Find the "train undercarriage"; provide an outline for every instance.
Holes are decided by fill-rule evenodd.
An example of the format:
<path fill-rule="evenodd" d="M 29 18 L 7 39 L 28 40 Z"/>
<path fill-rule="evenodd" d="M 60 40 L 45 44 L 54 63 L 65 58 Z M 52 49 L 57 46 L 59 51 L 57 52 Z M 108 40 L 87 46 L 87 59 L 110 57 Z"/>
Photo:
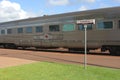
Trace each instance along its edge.
<path fill-rule="evenodd" d="M 120 46 L 118 45 L 119 46 L 113 45 L 105 45 L 100 48 L 102 53 L 103 52 L 104 52 L 108 50 L 110 55 L 113 55 L 120 56 Z M 70 52 L 75 51 L 85 52 L 83 51 L 86 49 L 82 48 L 69 48 L 69 50 Z M 99 48 L 87 48 L 87 52 L 89 52 L 90 50 L 94 50 Z"/>
<path fill-rule="evenodd" d="M 110 54 L 113 55 L 120 55 L 120 46 L 118 45 L 104 45 L 104 47 L 103 45 L 101 49 L 102 51 L 109 50 Z"/>
<path fill-rule="evenodd" d="M 25 49 L 31 47 L 35 47 L 37 50 L 38 48 L 45 49 L 51 49 L 55 48 L 54 49 L 59 47 L 51 47 L 53 48 L 49 47 L 42 47 L 28 46 L 18 46 L 13 43 L 0 43 L 0 46 L 4 47 L 2 48 L 13 49 L 18 49 L 18 47 L 22 47 L 20 48 Z M 109 50 L 110 54 L 111 55 L 115 55 L 120 56 L 120 46 L 112 45 L 103 45 L 101 49 L 101 52 L 106 52 L 104 51 Z M 68 48 L 69 53 L 70 52 L 75 51 L 84 52 L 84 48 Z M 89 52 L 91 50 L 97 49 L 95 48 L 87 48 L 87 52 Z"/>

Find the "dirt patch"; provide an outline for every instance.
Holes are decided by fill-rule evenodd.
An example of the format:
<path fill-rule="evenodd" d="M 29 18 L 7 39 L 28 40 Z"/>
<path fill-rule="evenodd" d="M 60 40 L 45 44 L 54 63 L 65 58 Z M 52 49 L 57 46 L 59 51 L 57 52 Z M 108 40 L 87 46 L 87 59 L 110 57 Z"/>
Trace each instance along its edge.
<path fill-rule="evenodd" d="M 12 54 L 13 55 L 11 50 L 4 49 L 0 49 L 0 68 L 3 68 L 12 66 L 16 66 L 24 64 L 27 64 L 32 63 L 37 61 L 26 59 L 14 57 L 9 57 L 8 55 Z"/>
<path fill-rule="evenodd" d="M 12 66 L 16 66 L 24 64 L 27 64 L 32 63 L 37 61 L 29 60 L 22 59 L 16 58 L 14 58 L 10 57 L 12 58 L 8 57 L 1 57 L 0 55 L 0 68 L 3 68 Z"/>

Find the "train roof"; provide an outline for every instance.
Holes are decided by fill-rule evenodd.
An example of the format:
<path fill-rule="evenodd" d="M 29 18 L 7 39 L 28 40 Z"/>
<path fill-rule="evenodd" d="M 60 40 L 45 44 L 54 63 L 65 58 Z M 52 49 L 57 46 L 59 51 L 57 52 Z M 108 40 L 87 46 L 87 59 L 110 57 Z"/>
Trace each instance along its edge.
<path fill-rule="evenodd" d="M 102 13 L 102 14 L 106 13 L 110 14 L 119 13 L 120 15 L 120 5 L 119 7 L 115 7 L 105 8 L 90 10 L 82 11 L 72 12 L 60 14 L 50 15 L 46 15 L 38 17 L 30 18 L 18 20 L 11 21 L 5 22 L 1 22 L 0 25 L 12 23 L 17 22 L 29 21 L 36 20 L 42 20 L 54 18 L 64 17 L 75 16 L 84 16 L 89 15 L 98 14 Z"/>

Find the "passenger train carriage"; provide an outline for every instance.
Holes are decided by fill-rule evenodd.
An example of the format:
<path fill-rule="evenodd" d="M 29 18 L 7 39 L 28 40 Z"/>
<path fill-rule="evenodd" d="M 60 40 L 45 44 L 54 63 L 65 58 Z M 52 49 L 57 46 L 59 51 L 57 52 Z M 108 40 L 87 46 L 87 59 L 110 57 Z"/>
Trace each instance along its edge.
<path fill-rule="evenodd" d="M 77 20 L 91 19 L 95 19 L 95 24 L 88 24 L 87 27 L 87 35 L 88 33 L 87 39 L 88 45 L 87 43 L 88 49 L 88 50 L 93 49 L 101 48 L 102 51 L 109 50 L 111 55 L 120 55 L 120 7 L 114 7 L 112 8 L 108 8 L 92 10 L 85 11 L 81 11 L 68 13 L 52 15 L 48 15 L 40 17 L 26 19 L 13 21 L 0 23 L 0 45 L 5 47 L 6 48 L 14 48 L 21 47 L 25 48 L 26 47 L 45 48 L 56 48 L 60 47 L 67 48 L 71 51 L 72 50 L 80 50 L 78 51 L 84 50 L 84 26 L 81 24 L 77 24 Z"/>

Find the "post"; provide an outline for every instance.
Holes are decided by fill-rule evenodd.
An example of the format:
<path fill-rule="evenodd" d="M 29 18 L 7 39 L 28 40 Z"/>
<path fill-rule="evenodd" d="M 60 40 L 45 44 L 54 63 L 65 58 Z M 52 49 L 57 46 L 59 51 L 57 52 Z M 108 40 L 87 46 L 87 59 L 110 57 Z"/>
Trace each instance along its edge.
<path fill-rule="evenodd" d="M 85 32 L 84 30 L 85 34 L 85 37 L 84 42 L 85 40 L 84 44 L 85 46 L 85 50 L 84 61 L 84 67 L 86 70 L 87 66 L 87 24 L 95 24 L 95 19 L 85 19 L 83 20 L 77 20 L 77 24 L 84 24 L 84 26 Z"/>
<path fill-rule="evenodd" d="M 84 62 L 84 67 L 86 70 L 87 66 L 87 24 L 84 25 L 85 31 L 85 49 Z"/>

